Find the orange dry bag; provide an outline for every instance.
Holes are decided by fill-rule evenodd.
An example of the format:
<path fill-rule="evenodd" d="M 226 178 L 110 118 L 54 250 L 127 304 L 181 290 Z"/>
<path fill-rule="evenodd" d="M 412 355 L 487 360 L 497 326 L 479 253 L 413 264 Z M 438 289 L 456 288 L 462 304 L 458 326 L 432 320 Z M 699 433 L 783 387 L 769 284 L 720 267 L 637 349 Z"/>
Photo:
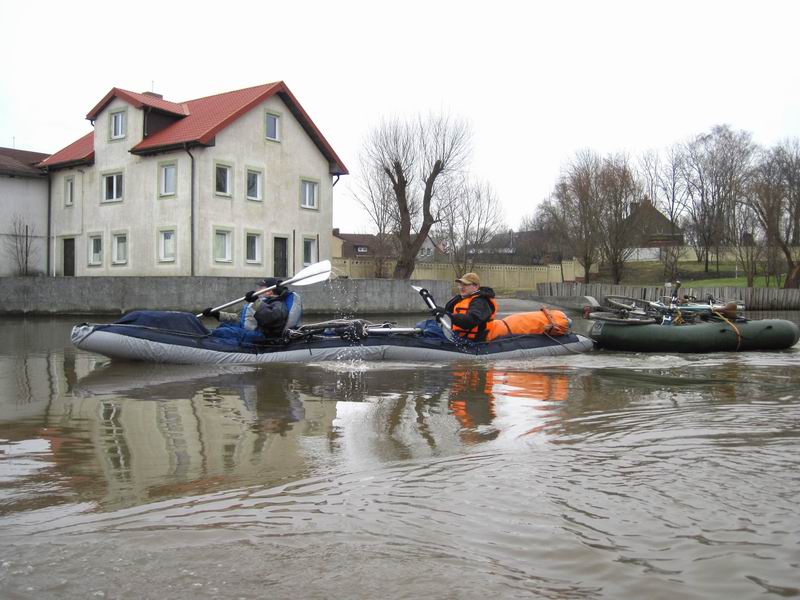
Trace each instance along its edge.
<path fill-rule="evenodd" d="M 568 332 L 570 324 L 568 317 L 561 311 L 543 308 L 538 311 L 513 314 L 502 319 L 497 319 L 487 323 L 488 333 L 486 340 L 490 341 L 503 336 L 520 335 L 543 334 L 554 336 L 561 336 Z"/>

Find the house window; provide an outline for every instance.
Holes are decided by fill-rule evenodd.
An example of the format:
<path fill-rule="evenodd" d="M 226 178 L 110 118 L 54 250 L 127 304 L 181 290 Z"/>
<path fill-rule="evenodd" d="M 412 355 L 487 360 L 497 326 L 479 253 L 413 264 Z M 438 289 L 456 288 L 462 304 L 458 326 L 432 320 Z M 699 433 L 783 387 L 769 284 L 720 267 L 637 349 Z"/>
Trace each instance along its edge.
<path fill-rule="evenodd" d="M 122 173 L 114 173 L 114 174 L 103 175 L 103 183 L 104 193 L 103 198 L 105 202 L 121 201 L 123 192 L 123 177 Z"/>
<path fill-rule="evenodd" d="M 176 234 L 175 230 L 161 230 L 159 233 L 159 244 L 158 246 L 159 262 L 174 262 L 176 257 Z"/>
<path fill-rule="evenodd" d="M 217 194 L 228 196 L 232 194 L 232 183 L 231 179 L 232 169 L 229 165 L 217 164 L 215 170 L 215 190 Z"/>
<path fill-rule="evenodd" d="M 368 251 L 368 247 L 364 246 L 357 246 L 356 248 L 356 252 L 359 253 L 367 253 Z"/>
<path fill-rule="evenodd" d="M 266 138 L 273 141 L 279 141 L 280 137 L 280 118 L 277 114 L 267 113 L 266 116 Z"/>
<path fill-rule="evenodd" d="M 176 194 L 176 182 L 177 166 L 173 162 L 172 164 L 165 164 L 160 167 L 160 171 L 159 196 L 171 196 Z"/>
<path fill-rule="evenodd" d="M 303 256 L 304 266 L 309 265 L 317 261 L 316 254 L 317 256 L 316 240 L 313 238 L 304 238 L 303 243 Z"/>
<path fill-rule="evenodd" d="M 89 265 L 93 266 L 102 265 L 102 236 L 97 235 L 88 237 L 89 243 Z"/>
<path fill-rule="evenodd" d="M 247 172 L 247 199 L 252 200 L 262 200 L 262 174 L 260 171 L 248 169 Z"/>
<path fill-rule="evenodd" d="M 64 196 L 64 206 L 72 206 L 74 202 L 74 177 L 69 177 L 65 179 Z"/>
<path fill-rule="evenodd" d="M 126 115 L 125 111 L 121 111 L 117 112 L 111 113 L 111 139 L 120 139 L 125 137 L 126 133 Z"/>
<path fill-rule="evenodd" d="M 306 208 L 317 208 L 317 191 L 318 185 L 316 182 L 305 180 L 301 180 L 301 193 L 300 206 Z"/>
<path fill-rule="evenodd" d="M 127 234 L 113 234 L 112 251 L 112 264 L 126 264 L 128 259 L 127 238 Z"/>
<path fill-rule="evenodd" d="M 216 229 L 214 235 L 214 260 L 218 262 L 232 262 L 232 239 L 231 232 L 228 230 Z"/>
<path fill-rule="evenodd" d="M 261 250 L 262 246 L 261 241 L 261 235 L 253 233 L 246 233 L 246 262 L 251 263 L 261 263 Z"/>

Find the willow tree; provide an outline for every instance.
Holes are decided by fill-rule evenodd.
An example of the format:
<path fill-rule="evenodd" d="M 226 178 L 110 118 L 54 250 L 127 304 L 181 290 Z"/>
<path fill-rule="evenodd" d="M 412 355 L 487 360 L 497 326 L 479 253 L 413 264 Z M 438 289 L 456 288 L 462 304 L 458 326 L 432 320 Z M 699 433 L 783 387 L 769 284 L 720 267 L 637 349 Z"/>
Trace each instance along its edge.
<path fill-rule="evenodd" d="M 417 256 L 433 225 L 452 209 L 458 197 L 451 193 L 453 186 L 447 185 L 448 181 L 461 176 L 471 152 L 471 129 L 467 122 L 444 114 L 406 120 L 395 119 L 385 121 L 368 135 L 362 154 L 362 162 L 367 172 L 385 177 L 391 191 L 396 235 L 399 256 L 392 276 L 397 279 L 409 279 L 414 271 Z"/>

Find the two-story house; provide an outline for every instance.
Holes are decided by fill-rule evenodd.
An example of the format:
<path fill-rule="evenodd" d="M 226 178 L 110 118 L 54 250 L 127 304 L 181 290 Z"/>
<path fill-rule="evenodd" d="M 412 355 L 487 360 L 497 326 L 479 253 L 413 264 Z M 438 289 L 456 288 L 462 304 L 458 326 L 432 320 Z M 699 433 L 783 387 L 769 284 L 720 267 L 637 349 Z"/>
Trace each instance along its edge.
<path fill-rule="evenodd" d="M 41 162 L 51 177 L 50 194 L 52 221 L 53 275 L 238 276 L 290 276 L 306 265 L 330 256 L 333 184 L 347 169 L 284 82 L 277 82 L 182 102 L 171 102 L 152 92 L 136 93 L 114 87 L 85 117 L 93 124 L 93 131 Z"/>

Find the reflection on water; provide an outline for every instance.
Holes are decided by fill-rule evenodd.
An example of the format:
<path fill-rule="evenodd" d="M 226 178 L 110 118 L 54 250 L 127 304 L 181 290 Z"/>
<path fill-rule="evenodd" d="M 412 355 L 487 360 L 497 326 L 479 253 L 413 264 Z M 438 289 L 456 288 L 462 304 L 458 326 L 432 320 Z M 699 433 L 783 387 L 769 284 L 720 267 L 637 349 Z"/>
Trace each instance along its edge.
<path fill-rule="evenodd" d="M 335 363 L 254 367 L 166 366 L 111 362 L 69 347 L 69 320 L 0 321 L 0 531 L 7 543 L 0 553 L 0 582 L 17 597 L 117 595 L 124 597 L 162 596 L 175 597 L 263 597 L 265 585 L 279 596 L 301 588 L 306 596 L 482 596 L 488 593 L 553 597 L 750 597 L 765 592 L 786 596 L 798 595 L 796 543 L 800 527 L 796 472 L 800 462 L 800 350 L 734 355 L 664 356 L 605 353 L 475 365 Z M 111 558 L 119 564 L 119 575 L 97 569 Z M 153 567 L 147 579 L 136 575 L 145 562 Z M 272 565 L 272 579 L 264 580 L 265 563 Z M 312 582 L 298 574 L 315 572 Z"/>

